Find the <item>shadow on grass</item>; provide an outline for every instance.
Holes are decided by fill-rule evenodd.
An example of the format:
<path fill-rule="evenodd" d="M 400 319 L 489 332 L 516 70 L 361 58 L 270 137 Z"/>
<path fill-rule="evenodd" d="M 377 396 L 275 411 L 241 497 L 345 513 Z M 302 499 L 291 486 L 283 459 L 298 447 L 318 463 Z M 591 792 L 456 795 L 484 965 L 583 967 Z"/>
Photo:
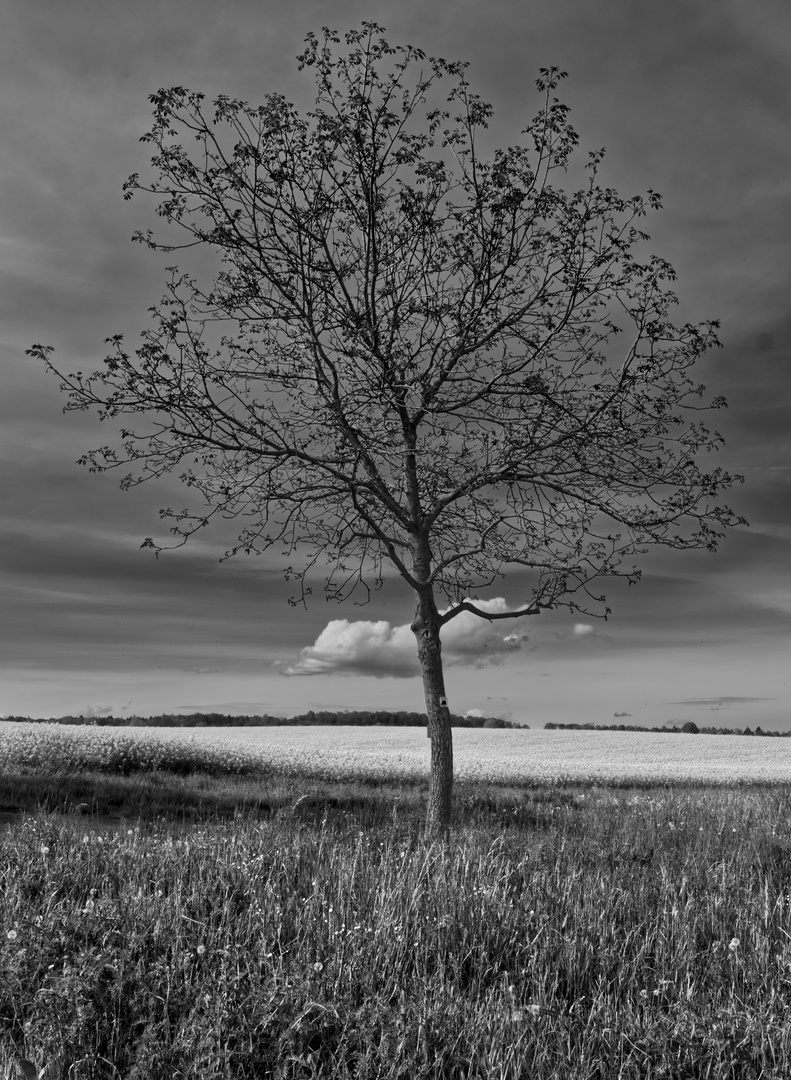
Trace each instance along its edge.
<path fill-rule="evenodd" d="M 256 820 L 286 817 L 309 825 L 352 826 L 367 829 L 396 824 L 410 831 L 423 828 L 427 802 L 427 783 L 384 783 L 360 781 L 327 782 L 308 778 L 276 776 L 218 777 L 203 773 L 184 776 L 161 771 L 116 775 L 85 771 L 55 776 L 21 772 L 0 776 L 0 821 L 11 825 L 32 812 L 69 817 L 91 827 L 110 827 L 131 821 L 150 822 L 163 820 L 182 824 L 230 821 L 239 815 Z M 550 824 L 554 811 L 576 809 L 574 793 L 536 788 L 457 783 L 455 788 L 455 825 L 470 827 L 539 828 Z"/>
<path fill-rule="evenodd" d="M 118 776 L 86 771 L 60 775 L 13 773 L 0 777 L 0 819 L 9 823 L 29 813 L 44 813 L 84 819 L 92 824 L 109 825 L 131 820 L 152 821 L 163 818 L 184 822 L 199 820 L 232 818 L 239 808 L 265 818 L 272 811 L 262 794 L 256 793 L 248 778 L 243 790 L 235 791 L 233 781 L 196 775 L 185 777 L 163 772 L 155 772 Z"/>
<path fill-rule="evenodd" d="M 166 820 L 183 824 L 216 821 L 229 821 L 240 815 L 257 820 L 288 816 L 307 823 L 353 819 L 362 826 L 372 826 L 392 818 L 394 806 L 424 814 L 425 791 L 353 783 L 335 784 L 275 776 L 253 777 L 216 777 L 202 772 L 186 776 L 160 771 L 118 776 L 86 771 L 60 775 L 13 773 L 0 777 L 0 821 L 11 824 L 28 814 L 39 813 L 81 819 L 92 826 L 111 826 L 122 822 Z"/>

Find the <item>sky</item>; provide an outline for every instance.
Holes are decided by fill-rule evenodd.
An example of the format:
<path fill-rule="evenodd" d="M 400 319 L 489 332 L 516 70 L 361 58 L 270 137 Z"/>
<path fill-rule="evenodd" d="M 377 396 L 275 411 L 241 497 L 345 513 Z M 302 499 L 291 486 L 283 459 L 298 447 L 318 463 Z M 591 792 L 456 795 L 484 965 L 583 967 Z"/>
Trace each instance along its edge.
<path fill-rule="evenodd" d="M 653 188 L 663 194 L 664 210 L 650 220 L 651 249 L 675 265 L 681 320 L 721 319 L 723 348 L 700 362 L 699 378 L 730 403 L 714 424 L 727 440 L 718 463 L 745 477 L 727 501 L 750 525 L 730 531 L 717 554 L 656 551 L 643 559 L 639 585 L 609 584 L 607 622 L 559 611 L 490 625 L 465 615 L 447 625 L 443 647 L 450 709 L 540 726 L 549 721 L 661 725 L 684 722 L 788 730 L 791 625 L 791 9 L 785 0 L 665 0 L 661 5 L 624 0 L 433 0 L 303 2 L 176 0 L 4 0 L 0 74 L 0 716 L 125 715 L 188 711 L 293 715 L 312 709 L 419 709 L 424 706 L 410 629 L 412 598 L 406 586 L 390 579 L 366 607 L 325 604 L 320 581 L 307 609 L 289 606 L 290 588 L 274 555 L 219 561 L 224 542 L 207 530 L 184 548 L 156 557 L 140 543 L 161 529 L 158 510 L 188 501 L 175 478 L 122 493 L 115 475 L 92 475 L 75 460 L 113 436 L 91 414 L 63 414 L 58 381 L 24 353 L 34 342 L 54 346 L 56 363 L 67 371 L 98 367 L 113 333 L 135 343 L 162 293 L 169 259 L 130 242 L 133 231 L 157 226 L 151 202 L 122 200 L 122 182 L 134 171 L 145 177 L 151 151 L 138 140 L 150 125 L 149 93 L 173 85 L 260 102 L 266 93 L 281 92 L 303 110 L 311 106 L 312 78 L 294 62 L 309 30 L 354 28 L 365 18 L 381 22 L 391 39 L 452 60 L 467 60 L 469 83 L 495 108 L 489 134 L 493 146 L 511 145 L 540 105 L 534 84 L 539 68 L 556 65 L 570 73 L 561 89 L 585 151 L 607 148 L 601 180 L 627 196 Z M 504 579 L 483 598 L 493 612 L 520 607 L 519 578 Z"/>

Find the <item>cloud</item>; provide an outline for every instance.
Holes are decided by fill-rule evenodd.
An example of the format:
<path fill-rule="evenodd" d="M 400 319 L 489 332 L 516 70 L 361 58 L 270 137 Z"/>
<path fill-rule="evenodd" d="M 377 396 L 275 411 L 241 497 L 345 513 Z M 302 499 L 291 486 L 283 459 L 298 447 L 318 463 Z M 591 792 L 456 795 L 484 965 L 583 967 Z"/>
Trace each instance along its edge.
<path fill-rule="evenodd" d="M 350 674 L 383 677 L 409 678 L 420 674 L 415 638 L 408 624 L 393 626 L 387 621 L 367 621 L 331 620 L 319 635 L 314 644 L 302 650 L 295 662 L 281 667 L 284 675 Z M 469 612 L 462 612 L 442 628 L 443 658 L 447 665 L 482 667 L 498 663 L 506 655 L 520 650 L 527 637 L 511 623 L 491 623 Z M 486 601 L 474 600 L 478 608 L 494 614 L 512 610 L 501 597 Z"/>
<path fill-rule="evenodd" d="M 408 625 L 393 627 L 385 620 L 375 622 L 362 620 L 353 622 L 343 619 L 330 621 L 313 645 L 302 650 L 296 662 L 282 669 L 286 675 L 316 675 L 337 673 L 403 677 L 411 677 L 419 672 L 415 652 L 415 640 Z"/>
<path fill-rule="evenodd" d="M 679 701 L 670 702 L 670 704 L 678 704 L 698 706 L 708 706 L 717 707 L 728 706 L 734 704 L 741 704 L 775 700 L 774 698 L 754 697 L 748 696 L 720 696 L 718 697 L 710 697 L 696 698 Z"/>
<path fill-rule="evenodd" d="M 576 623 L 573 629 L 574 636 L 586 636 L 594 632 L 594 628 L 591 624 Z"/>

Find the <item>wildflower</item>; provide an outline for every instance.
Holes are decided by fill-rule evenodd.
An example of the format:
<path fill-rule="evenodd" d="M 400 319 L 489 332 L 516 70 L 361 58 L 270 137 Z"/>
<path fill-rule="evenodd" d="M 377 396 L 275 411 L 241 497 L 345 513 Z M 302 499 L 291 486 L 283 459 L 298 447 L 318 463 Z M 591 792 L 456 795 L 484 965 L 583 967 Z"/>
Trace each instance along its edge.
<path fill-rule="evenodd" d="M 730 941 L 728 947 L 731 952 L 736 953 L 740 945 L 740 941 L 737 937 L 733 937 Z"/>
<path fill-rule="evenodd" d="M 197 956 L 202 956 L 206 953 L 206 948 L 204 944 L 199 944 L 196 949 Z"/>
<path fill-rule="evenodd" d="M 6 936 L 8 940 L 12 942 L 18 940 L 18 932 L 14 929 L 12 929 L 7 932 Z"/>
<path fill-rule="evenodd" d="M 536 1003 L 531 1003 L 526 1006 L 526 1011 L 531 1015 L 535 1017 L 539 1016 L 541 1013 L 541 1006 Z"/>
<path fill-rule="evenodd" d="M 41 853 L 46 856 L 50 852 L 50 848 L 47 846 L 42 846 L 41 849 Z"/>
<path fill-rule="evenodd" d="M 89 914 L 93 912 L 95 908 L 95 903 L 93 899 L 88 899 L 85 904 L 84 913 Z"/>
<path fill-rule="evenodd" d="M 316 972 L 321 972 L 324 966 L 321 961 L 316 961 L 313 966 L 313 970 Z"/>

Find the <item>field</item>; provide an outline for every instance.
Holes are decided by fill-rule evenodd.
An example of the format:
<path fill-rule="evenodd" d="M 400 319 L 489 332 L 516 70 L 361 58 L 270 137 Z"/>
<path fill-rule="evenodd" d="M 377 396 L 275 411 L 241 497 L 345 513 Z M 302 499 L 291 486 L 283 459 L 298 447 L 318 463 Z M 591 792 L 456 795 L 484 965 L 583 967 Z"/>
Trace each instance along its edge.
<path fill-rule="evenodd" d="M 0 833 L 0 1071 L 14 1077 L 20 1060 L 48 1080 L 212 1078 L 425 1078 L 571 1080 L 722 1078 L 765 1080 L 791 1076 L 791 791 L 786 740 L 573 732 L 459 731 L 457 739 L 457 828 L 445 844 L 422 840 L 426 739 L 420 731 L 311 730 L 311 755 L 297 757 L 306 730 L 198 732 L 180 742 L 162 731 L 139 736 L 102 729 L 69 729 L 45 750 L 51 729 L 28 735 L 2 726 L 3 804 L 41 807 Z M 103 826 L 94 815 L 112 803 L 114 825 Z M 370 777 L 384 753 L 395 759 L 377 779 Z"/>
<path fill-rule="evenodd" d="M 186 728 L 70 727 L 21 722 L 0 724 L 0 769 L 21 766 L 49 769 L 53 765 L 75 768 L 93 767 L 115 772 L 163 768 L 180 773 L 205 768 L 213 773 L 294 775 L 329 780 L 415 781 L 427 777 L 429 749 L 424 729 L 344 726 L 241 728 Z M 461 780 L 494 783 L 596 782 L 605 784 L 791 782 L 791 740 L 732 736 L 596 731 L 458 729 L 454 731 L 454 773 Z"/>

